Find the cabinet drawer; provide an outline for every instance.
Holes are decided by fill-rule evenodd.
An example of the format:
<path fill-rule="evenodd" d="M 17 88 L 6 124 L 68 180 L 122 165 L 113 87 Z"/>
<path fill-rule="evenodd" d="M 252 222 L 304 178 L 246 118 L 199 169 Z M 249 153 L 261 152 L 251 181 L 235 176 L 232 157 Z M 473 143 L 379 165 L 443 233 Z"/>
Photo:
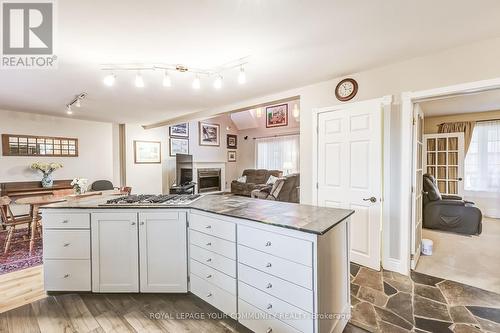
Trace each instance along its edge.
<path fill-rule="evenodd" d="M 299 333 L 301 332 L 275 318 L 268 314 L 267 314 L 246 302 L 240 299 L 238 301 L 239 316 L 240 316 L 239 322 L 243 325 L 251 330 L 256 333 Z"/>
<path fill-rule="evenodd" d="M 219 254 L 234 260 L 236 260 L 236 243 L 232 242 L 216 237 L 205 234 L 194 230 L 190 230 L 190 243 L 198 246 L 205 249 Z"/>
<path fill-rule="evenodd" d="M 255 249 L 292 261 L 308 266 L 312 267 L 312 259 L 313 255 L 312 246 L 312 242 L 262 230 L 239 225 L 238 228 L 238 243 L 246 246 Z"/>
<path fill-rule="evenodd" d="M 91 291 L 91 267 L 90 260 L 44 260 L 44 285 L 46 291 Z"/>
<path fill-rule="evenodd" d="M 207 234 L 225 239 L 234 242 L 236 241 L 236 228 L 234 223 L 229 222 L 225 221 L 212 217 L 191 213 L 190 218 L 190 228 Z"/>
<path fill-rule="evenodd" d="M 264 273 L 242 264 L 238 264 L 238 280 L 243 282 L 258 289 L 289 303 L 293 304 L 298 307 L 308 312 L 313 313 L 313 295 L 312 291 L 271 275 Z"/>
<path fill-rule="evenodd" d="M 193 259 L 190 259 L 190 271 L 191 275 L 195 275 L 210 283 L 214 284 L 219 287 L 236 296 L 236 279 L 229 276 L 197 261 Z"/>
<path fill-rule="evenodd" d="M 228 315 L 232 316 L 236 315 L 236 306 L 237 300 L 236 296 L 231 294 L 224 290 L 208 282 L 207 282 L 195 275 L 191 275 L 191 292 L 223 312 Z"/>
<path fill-rule="evenodd" d="M 190 258 L 197 260 L 197 261 L 207 265 L 220 271 L 234 278 L 236 277 L 236 262 L 223 256 L 217 254 L 213 252 L 208 251 L 197 246 L 190 244 Z"/>
<path fill-rule="evenodd" d="M 238 294 L 239 298 L 286 323 L 304 333 L 312 333 L 314 329 L 313 319 L 311 314 L 274 297 L 248 285 L 240 281 L 238 284 Z"/>
<path fill-rule="evenodd" d="M 308 289 L 312 289 L 312 281 L 313 277 L 312 268 L 268 254 L 240 245 L 238 247 L 238 261 L 246 265 L 296 284 Z"/>
<path fill-rule="evenodd" d="M 43 245 L 43 253 L 44 259 L 90 259 L 90 230 L 67 230 L 45 229 L 43 235 L 44 240 Z"/>
<path fill-rule="evenodd" d="M 86 213 L 57 213 L 53 214 L 44 212 L 42 215 L 42 223 L 44 228 L 58 228 L 71 229 L 69 228 L 90 229 L 90 215 Z"/>

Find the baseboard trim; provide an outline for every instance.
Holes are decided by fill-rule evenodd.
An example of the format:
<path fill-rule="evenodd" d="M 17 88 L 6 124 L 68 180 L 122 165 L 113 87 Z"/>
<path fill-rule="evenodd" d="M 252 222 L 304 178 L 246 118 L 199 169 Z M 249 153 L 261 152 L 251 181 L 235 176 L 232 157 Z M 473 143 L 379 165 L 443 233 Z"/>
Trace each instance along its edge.
<path fill-rule="evenodd" d="M 386 258 L 385 260 L 384 258 L 382 265 L 383 269 L 390 271 L 396 272 L 405 275 L 409 276 L 409 271 L 406 271 L 403 266 L 401 261 L 393 258 Z"/>

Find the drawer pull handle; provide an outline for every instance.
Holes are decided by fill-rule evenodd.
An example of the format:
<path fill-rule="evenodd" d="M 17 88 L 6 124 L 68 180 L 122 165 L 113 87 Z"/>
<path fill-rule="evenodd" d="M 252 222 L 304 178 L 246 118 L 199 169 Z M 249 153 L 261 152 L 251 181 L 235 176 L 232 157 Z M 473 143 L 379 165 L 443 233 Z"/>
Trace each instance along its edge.
<path fill-rule="evenodd" d="M 211 297 L 212 295 L 212 293 L 208 293 L 207 296 L 207 297 Z"/>
<path fill-rule="evenodd" d="M 132 226 L 136 225 L 136 222 L 132 222 L 131 224 Z"/>
<path fill-rule="evenodd" d="M 271 246 L 272 245 L 271 241 L 267 241 L 265 245 L 267 247 Z"/>
<path fill-rule="evenodd" d="M 63 220 L 61 223 L 65 224 L 69 222 L 68 220 Z"/>
<path fill-rule="evenodd" d="M 270 283 L 268 283 L 266 287 L 268 289 L 272 288 L 272 284 Z"/>
<path fill-rule="evenodd" d="M 70 274 L 66 274 L 62 277 L 67 278 L 71 275 Z"/>
<path fill-rule="evenodd" d="M 207 224 L 206 229 L 210 229 L 213 227 L 210 225 L 208 225 Z"/>
<path fill-rule="evenodd" d="M 266 331 L 266 333 L 271 333 L 272 332 L 272 328 L 268 328 Z"/>
<path fill-rule="evenodd" d="M 207 246 L 211 246 L 213 244 L 210 242 L 205 245 Z"/>
<path fill-rule="evenodd" d="M 267 307 L 268 310 L 272 308 L 272 304 L 268 304 Z"/>
<path fill-rule="evenodd" d="M 144 222 L 140 222 L 140 225 L 144 225 L 146 223 Z"/>
<path fill-rule="evenodd" d="M 272 267 L 272 264 L 271 263 L 267 263 L 266 266 L 268 268 Z"/>
<path fill-rule="evenodd" d="M 68 243 L 64 243 L 63 246 L 66 247 L 70 246 L 72 244 Z"/>
<path fill-rule="evenodd" d="M 207 275 L 206 278 L 209 279 L 207 278 L 212 278 L 212 275 Z"/>
<path fill-rule="evenodd" d="M 207 262 L 211 262 L 212 260 L 213 259 L 209 258 L 205 261 Z"/>

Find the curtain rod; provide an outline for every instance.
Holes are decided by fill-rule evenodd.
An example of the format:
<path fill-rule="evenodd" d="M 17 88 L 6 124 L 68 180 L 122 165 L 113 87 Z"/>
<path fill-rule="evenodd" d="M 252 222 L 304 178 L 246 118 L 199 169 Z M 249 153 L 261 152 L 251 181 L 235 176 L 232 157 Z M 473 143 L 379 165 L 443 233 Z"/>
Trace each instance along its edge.
<path fill-rule="evenodd" d="M 257 139 L 269 138 L 278 137 L 289 136 L 300 135 L 300 132 L 296 132 L 294 133 L 279 134 L 275 135 L 267 136 L 257 137 L 253 137 L 254 140 Z"/>
<path fill-rule="evenodd" d="M 479 122 L 483 122 L 496 121 L 500 121 L 500 118 L 496 118 L 498 119 L 493 119 L 477 120 L 473 121 L 477 123 Z M 470 122 L 468 121 L 453 121 L 449 122 L 444 122 L 437 125 L 442 125 L 446 123 L 453 123 Z"/>

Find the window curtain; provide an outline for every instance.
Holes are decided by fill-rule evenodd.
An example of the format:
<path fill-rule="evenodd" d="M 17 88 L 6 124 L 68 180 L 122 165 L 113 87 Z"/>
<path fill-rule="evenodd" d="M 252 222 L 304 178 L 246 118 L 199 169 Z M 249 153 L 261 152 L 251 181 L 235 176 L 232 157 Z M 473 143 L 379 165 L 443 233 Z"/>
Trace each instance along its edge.
<path fill-rule="evenodd" d="M 500 197 L 500 121 L 477 122 L 471 141 L 469 151 L 465 159 L 465 177 L 464 181 L 465 197 L 470 200 L 475 201 L 485 216 L 496 217 L 500 217 L 500 208 L 498 204 Z"/>
<path fill-rule="evenodd" d="M 279 170 L 286 170 L 292 173 L 299 172 L 299 150 L 300 144 L 299 135 L 287 135 L 287 136 L 264 138 L 255 139 L 255 146 L 256 166 L 258 169 Z"/>
<path fill-rule="evenodd" d="M 464 132 L 464 154 L 467 155 L 471 141 L 476 122 L 472 121 L 466 122 L 455 122 L 443 123 L 438 126 L 438 133 L 445 133 Z"/>

